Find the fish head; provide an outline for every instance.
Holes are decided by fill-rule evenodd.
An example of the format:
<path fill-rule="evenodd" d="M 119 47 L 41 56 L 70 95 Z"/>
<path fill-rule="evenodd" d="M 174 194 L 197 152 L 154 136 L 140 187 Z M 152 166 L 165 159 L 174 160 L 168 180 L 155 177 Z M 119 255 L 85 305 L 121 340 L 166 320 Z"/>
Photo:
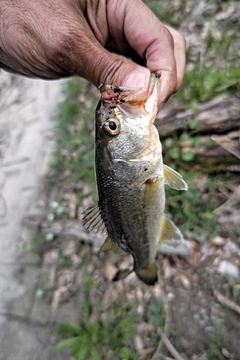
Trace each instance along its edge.
<path fill-rule="evenodd" d="M 109 85 L 105 85 L 101 87 L 101 97 L 96 112 L 96 145 L 102 149 L 101 156 L 105 158 L 103 160 L 108 167 L 113 178 L 121 182 L 126 185 L 132 186 L 143 183 L 155 176 L 156 172 L 156 168 L 161 161 L 161 154 L 162 150 L 157 130 L 153 124 L 158 111 L 157 106 L 157 101 L 160 89 L 160 79 L 156 74 L 152 74 L 148 90 L 142 89 L 128 88 Z"/>

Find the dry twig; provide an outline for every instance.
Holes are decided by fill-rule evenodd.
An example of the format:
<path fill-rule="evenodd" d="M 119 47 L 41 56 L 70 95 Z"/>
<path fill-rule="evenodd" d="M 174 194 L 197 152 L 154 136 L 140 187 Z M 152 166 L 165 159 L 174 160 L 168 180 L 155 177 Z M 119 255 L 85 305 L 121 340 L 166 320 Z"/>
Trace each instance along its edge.
<path fill-rule="evenodd" d="M 164 288 L 163 282 L 161 280 L 162 278 L 160 273 L 159 276 L 159 284 L 161 288 L 163 303 L 164 301 L 165 318 L 165 323 L 164 332 L 159 326 L 158 330 L 160 334 L 161 338 L 161 339 L 157 348 L 151 359 L 152 360 L 165 359 L 168 357 L 163 357 L 163 354 L 161 354 L 162 349 L 164 345 L 168 350 L 174 358 L 176 360 L 183 360 L 183 359 L 171 343 L 168 338 L 169 333 L 170 335 L 171 319 L 171 314 Z"/>
<path fill-rule="evenodd" d="M 214 289 L 212 289 L 214 295 L 218 301 L 220 303 L 224 306 L 225 306 L 232 310 L 236 312 L 240 315 L 240 306 L 235 303 L 227 298 L 228 297 L 223 296 L 218 290 Z"/>
<path fill-rule="evenodd" d="M 183 359 L 174 347 L 170 341 L 160 327 L 158 330 L 161 336 L 163 342 L 166 347 L 171 354 L 174 358 L 176 360 L 183 360 Z M 160 355 L 156 352 L 152 360 L 157 360 L 159 356 Z M 156 354 L 156 358 L 155 356 Z"/>

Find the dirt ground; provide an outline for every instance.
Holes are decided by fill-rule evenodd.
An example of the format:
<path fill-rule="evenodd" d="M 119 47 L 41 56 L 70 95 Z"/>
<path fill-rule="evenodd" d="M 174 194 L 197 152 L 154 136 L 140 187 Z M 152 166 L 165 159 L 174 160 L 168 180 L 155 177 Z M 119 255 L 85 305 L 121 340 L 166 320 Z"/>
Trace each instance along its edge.
<path fill-rule="evenodd" d="M 28 288 L 27 294 L 20 289 L 15 297 L 21 299 L 20 310 L 24 309 L 24 316 L 20 319 L 22 332 L 21 342 L 24 341 L 24 327 L 28 327 L 27 338 L 31 342 L 31 329 L 37 334 L 29 350 L 30 357 L 0 357 L 3 360 L 13 360 L 74 359 L 66 352 L 64 356 L 53 350 L 56 340 L 54 336 L 48 338 L 49 330 L 55 323 L 73 321 L 80 323 L 83 317 L 81 306 L 87 302 L 92 307 L 87 321 L 93 324 L 100 323 L 111 312 L 113 323 L 117 323 L 122 315 L 112 310 L 112 304 L 122 298 L 124 303 L 123 307 L 132 317 L 137 328 L 137 334 L 130 340 L 130 348 L 136 353 L 139 360 L 158 359 L 211 360 L 240 359 L 240 239 L 230 235 L 229 229 L 240 222 L 240 210 L 232 205 L 236 199 L 240 199 L 239 172 L 234 173 L 234 187 L 231 193 L 224 194 L 223 208 L 217 209 L 222 229 L 211 241 L 200 244 L 192 239 L 191 234 L 185 234 L 186 239 L 182 248 L 171 253 L 169 249 L 160 246 L 157 258 L 159 269 L 159 283 L 153 287 L 146 287 L 132 274 L 123 281 L 114 284 L 111 280 L 119 265 L 123 268 L 130 266 L 132 261 L 129 257 L 123 260 L 117 256 L 99 258 L 97 254 L 106 236 L 86 230 L 82 224 L 82 212 L 91 202 L 88 185 L 72 181 L 65 171 L 61 178 L 54 182 L 47 180 L 36 203 L 40 205 L 40 212 L 24 215 L 23 225 L 34 232 L 34 252 L 24 248 L 26 243 L 22 242 L 21 255 L 25 260 L 20 263 L 21 269 L 14 272 L 14 280 Z M 230 19 L 234 24 L 239 22 L 239 13 L 240 9 L 238 1 L 199 1 L 194 11 L 188 13 L 181 27 L 189 43 L 197 49 L 210 26 L 217 31 L 224 21 Z M 3 317 L 6 325 L 6 307 L 11 316 L 4 339 L 14 339 L 19 331 L 19 307 L 14 308 L 15 300 L 11 299 L 1 310 L 0 321 Z M 218 20 L 210 16 L 203 27 L 198 20 L 204 9 Z M 106 349 L 105 359 L 119 359 L 118 355 Z M 83 191 L 83 198 L 80 206 L 75 191 L 77 187 Z M 86 279 L 92 279 L 95 285 L 86 290 Z M 157 320 L 155 325 L 149 319 L 153 314 Z M 157 307 L 149 312 L 151 303 L 156 303 Z M 203 229 L 204 233 L 211 233 L 213 229 Z M 167 106 L 174 106 L 174 101 Z M 176 107 L 175 114 L 180 110 Z M 12 257 L 11 264 L 16 260 Z M 188 3 L 190 10 L 192 2 Z M 34 356 L 34 346 L 37 350 Z M 239 117 L 235 122 L 239 124 Z M 17 353 L 17 344 L 14 351 Z"/>

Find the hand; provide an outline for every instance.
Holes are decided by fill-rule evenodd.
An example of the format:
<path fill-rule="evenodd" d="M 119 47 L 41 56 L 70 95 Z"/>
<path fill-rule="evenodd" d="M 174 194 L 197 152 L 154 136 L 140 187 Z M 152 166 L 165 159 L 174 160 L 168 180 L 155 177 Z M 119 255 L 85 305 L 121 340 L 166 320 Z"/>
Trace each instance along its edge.
<path fill-rule="evenodd" d="M 179 89 L 183 79 L 185 64 L 185 40 L 179 32 L 162 24 L 146 5 L 139 0 L 33 0 L 13 0 L 9 2 L 0 0 L 0 67 L 6 70 L 32 77 L 38 77 L 46 79 L 54 79 L 72 75 L 78 75 L 85 78 L 97 86 L 103 83 L 133 87 L 141 87 L 148 88 L 151 72 L 161 72 L 162 92 L 159 101 L 159 108 L 168 97 Z M 127 58 L 132 50 L 145 61 L 146 67 L 141 66 Z"/>

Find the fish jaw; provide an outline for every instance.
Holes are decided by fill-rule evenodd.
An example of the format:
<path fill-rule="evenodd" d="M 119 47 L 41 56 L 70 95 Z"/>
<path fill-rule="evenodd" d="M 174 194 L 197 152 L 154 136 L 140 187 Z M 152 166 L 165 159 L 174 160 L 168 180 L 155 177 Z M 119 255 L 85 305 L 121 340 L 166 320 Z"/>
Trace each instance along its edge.
<path fill-rule="evenodd" d="M 149 86 L 147 90 L 143 88 L 133 88 L 123 87 L 108 85 L 102 85 L 100 88 L 101 96 L 101 100 L 105 106 L 117 106 L 122 113 L 125 117 L 127 122 L 131 124 L 139 125 L 142 119 L 147 117 L 151 124 L 153 124 L 158 111 L 157 104 L 157 100 L 160 94 L 160 81 L 161 73 L 156 73 L 151 75 Z"/>

